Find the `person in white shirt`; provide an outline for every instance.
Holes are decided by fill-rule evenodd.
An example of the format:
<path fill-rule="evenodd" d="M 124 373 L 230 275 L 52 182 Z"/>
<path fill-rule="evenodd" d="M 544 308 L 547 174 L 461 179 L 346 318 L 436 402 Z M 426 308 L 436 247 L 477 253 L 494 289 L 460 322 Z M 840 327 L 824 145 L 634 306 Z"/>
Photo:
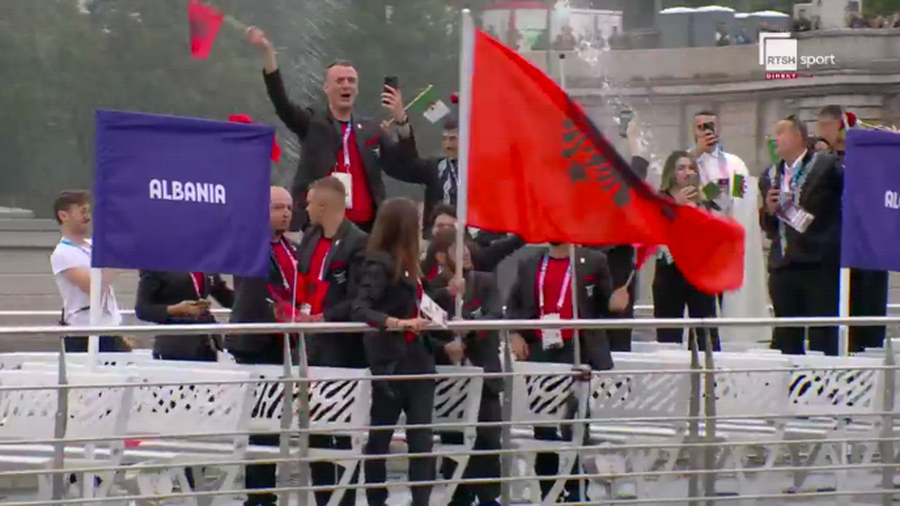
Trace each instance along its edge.
<path fill-rule="evenodd" d="M 84 191 L 65 191 L 56 200 L 54 204 L 55 217 L 60 226 L 62 237 L 51 256 L 50 261 L 53 273 L 63 304 L 60 320 L 61 325 L 82 327 L 91 325 L 90 310 L 91 260 L 92 244 L 90 238 L 90 194 Z M 115 271 L 103 270 L 102 318 L 98 325 L 113 326 L 121 324 L 122 318 L 111 283 Z M 115 336 L 100 336 L 100 351 L 128 351 L 124 340 Z M 88 337 L 66 337 L 66 350 L 72 352 L 86 352 L 88 347 Z"/>
<path fill-rule="evenodd" d="M 719 137 L 720 125 L 718 116 L 714 112 L 702 111 L 695 115 L 693 125 L 696 145 L 691 151 L 697 162 L 701 184 L 701 190 L 709 196 L 716 194 L 713 200 L 718 208 L 717 212 L 738 222 L 745 230 L 744 284 L 739 290 L 727 292 L 720 297 L 720 316 L 726 318 L 763 318 L 769 316 L 767 292 L 766 266 L 763 254 L 762 234 L 758 226 L 758 183 L 756 178 L 751 176 L 743 160 L 734 154 L 725 152 Z M 769 340 L 772 331 L 750 328 L 726 327 L 721 330 L 722 341 L 750 344 Z"/>

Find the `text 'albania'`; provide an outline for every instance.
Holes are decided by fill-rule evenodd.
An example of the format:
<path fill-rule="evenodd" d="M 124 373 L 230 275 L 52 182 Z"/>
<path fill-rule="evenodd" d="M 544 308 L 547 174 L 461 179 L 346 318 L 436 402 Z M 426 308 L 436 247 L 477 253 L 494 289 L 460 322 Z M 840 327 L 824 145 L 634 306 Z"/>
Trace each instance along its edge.
<path fill-rule="evenodd" d="M 149 183 L 149 193 L 150 199 L 157 200 L 163 200 L 193 202 L 217 204 L 226 205 L 226 194 L 225 187 L 220 184 L 193 182 L 186 182 L 152 179 Z"/>

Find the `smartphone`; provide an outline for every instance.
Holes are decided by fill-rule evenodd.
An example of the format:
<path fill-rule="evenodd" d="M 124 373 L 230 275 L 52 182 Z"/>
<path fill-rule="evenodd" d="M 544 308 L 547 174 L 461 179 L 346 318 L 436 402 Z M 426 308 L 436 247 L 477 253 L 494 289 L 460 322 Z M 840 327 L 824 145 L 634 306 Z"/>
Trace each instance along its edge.
<path fill-rule="evenodd" d="M 699 174 L 696 173 L 689 175 L 686 182 L 688 186 L 692 186 L 697 189 L 698 189 L 699 192 L 701 182 Z"/>
<path fill-rule="evenodd" d="M 708 132 L 713 133 L 714 133 L 715 129 L 715 125 L 714 122 L 707 122 L 703 124 L 702 125 L 702 129 Z"/>
<path fill-rule="evenodd" d="M 393 88 L 395 90 L 399 90 L 399 82 L 397 76 L 386 76 L 384 79 L 384 86 Z"/>
<path fill-rule="evenodd" d="M 628 127 L 634 116 L 634 112 L 630 108 L 622 107 L 618 113 L 618 118 L 619 136 L 623 138 L 627 138 Z"/>

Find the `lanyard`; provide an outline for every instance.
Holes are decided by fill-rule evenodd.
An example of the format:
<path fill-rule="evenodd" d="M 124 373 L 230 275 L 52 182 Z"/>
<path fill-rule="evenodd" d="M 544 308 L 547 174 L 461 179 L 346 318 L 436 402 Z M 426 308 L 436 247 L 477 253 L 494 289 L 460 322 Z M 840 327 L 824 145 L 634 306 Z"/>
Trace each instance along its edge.
<path fill-rule="evenodd" d="M 199 299 L 203 298 L 201 287 L 196 278 L 195 273 L 191 272 L 189 275 L 196 292 Z"/>
<path fill-rule="evenodd" d="M 291 291 L 291 287 L 286 274 L 282 269 L 280 264 L 277 258 L 277 254 L 273 250 L 272 259 L 281 276 L 283 285 L 285 289 L 289 295 Z M 284 243 L 284 239 L 280 239 L 278 245 L 284 248 L 284 249 L 294 266 L 296 272 L 297 266 L 296 259 L 288 246 Z"/>
<path fill-rule="evenodd" d="M 84 253 L 90 258 L 92 257 L 91 252 L 87 250 L 88 249 L 78 245 L 77 245 L 70 240 L 65 238 L 60 241 L 60 243 L 78 249 Z"/>
<path fill-rule="evenodd" d="M 782 181 L 782 188 L 779 190 L 789 190 L 792 198 L 794 202 L 798 202 L 799 198 L 798 192 L 803 185 L 808 174 L 808 170 L 814 158 L 814 155 L 808 162 L 799 164 L 796 170 L 791 170 L 790 178 L 784 178 Z M 786 161 L 785 163 L 785 172 L 790 169 Z"/>
<path fill-rule="evenodd" d="M 350 161 L 349 142 L 349 137 L 352 130 L 353 122 L 352 124 L 352 119 L 346 125 L 346 127 L 343 132 L 342 140 L 343 158 L 343 162 L 345 170 L 349 173 L 351 165 Z"/>
<path fill-rule="evenodd" d="M 544 298 L 544 287 L 549 260 L 549 256 L 545 255 L 542 261 L 541 268 L 539 275 L 538 285 L 539 309 L 543 314 L 545 301 Z M 565 299 L 566 293 L 570 285 L 572 271 L 571 264 L 566 268 L 566 272 L 561 286 L 557 303 L 557 313 L 561 312 Z"/>
<path fill-rule="evenodd" d="M 334 246 L 334 241 L 332 240 L 329 245 L 329 246 L 324 255 L 320 266 L 319 273 L 318 277 L 319 281 L 324 281 L 325 271 L 327 261 L 331 250 Z"/>

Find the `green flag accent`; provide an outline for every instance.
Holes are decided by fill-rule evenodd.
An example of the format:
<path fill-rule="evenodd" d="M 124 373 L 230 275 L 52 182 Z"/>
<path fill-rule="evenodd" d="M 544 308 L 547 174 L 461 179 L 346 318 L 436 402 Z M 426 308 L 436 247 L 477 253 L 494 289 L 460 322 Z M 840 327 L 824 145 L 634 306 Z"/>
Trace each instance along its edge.
<path fill-rule="evenodd" d="M 706 198 L 707 201 L 713 201 L 718 197 L 721 192 L 720 186 L 715 182 L 709 182 L 702 188 L 702 192 Z"/>
<path fill-rule="evenodd" d="M 744 175 L 740 174 L 735 174 L 733 179 L 732 196 L 739 198 L 743 198 L 745 194 L 745 189 L 746 181 Z"/>
<path fill-rule="evenodd" d="M 775 165 L 781 158 L 776 154 L 775 141 L 773 138 L 769 137 L 767 140 L 767 145 L 770 157 L 770 161 L 772 165 Z"/>

